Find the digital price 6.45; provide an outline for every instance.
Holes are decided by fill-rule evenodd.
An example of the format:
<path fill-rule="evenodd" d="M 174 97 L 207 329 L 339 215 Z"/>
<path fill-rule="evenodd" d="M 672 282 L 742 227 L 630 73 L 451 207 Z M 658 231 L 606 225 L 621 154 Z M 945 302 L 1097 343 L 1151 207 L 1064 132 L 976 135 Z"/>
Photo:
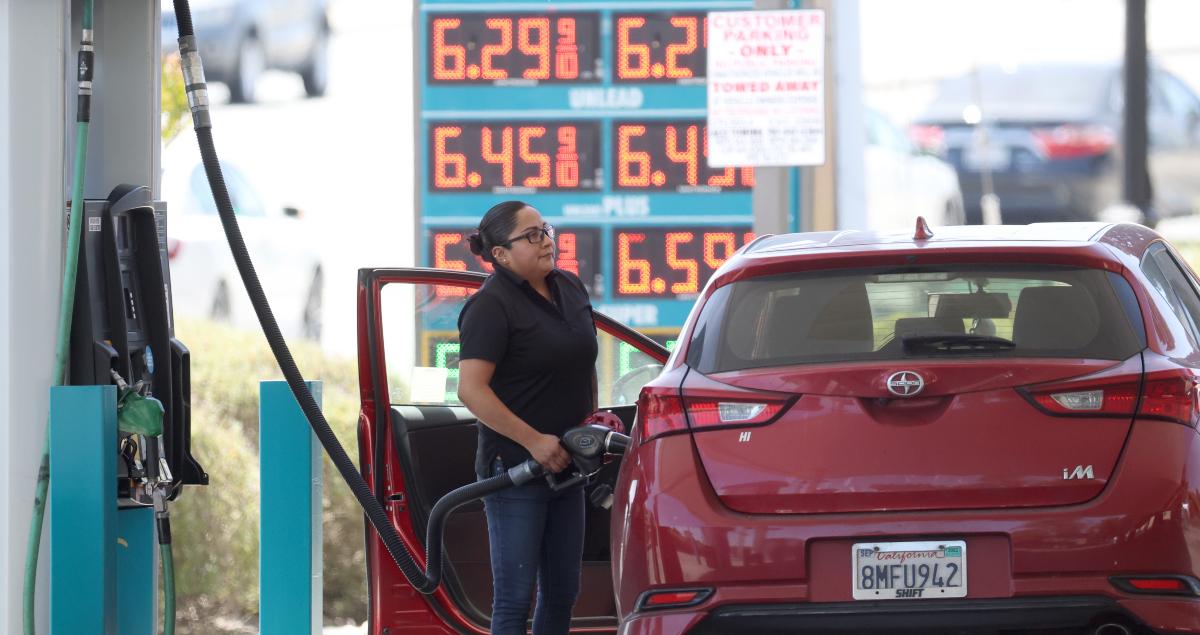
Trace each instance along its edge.
<path fill-rule="evenodd" d="M 614 160 L 613 172 L 616 176 L 615 189 L 685 191 L 692 189 L 710 190 L 717 188 L 724 190 L 743 190 L 752 188 L 754 184 L 753 168 L 710 168 L 707 164 L 708 147 L 706 127 L 702 121 L 669 121 L 619 122 L 614 124 Z"/>
<path fill-rule="evenodd" d="M 510 121 L 502 123 L 452 122 L 436 123 L 430 127 L 431 162 L 429 166 L 431 191 L 487 191 L 509 188 L 522 188 L 538 190 L 598 190 L 600 186 L 600 135 L 598 122 L 566 122 L 544 123 Z"/>
<path fill-rule="evenodd" d="M 620 297 L 671 297 L 697 294 L 711 276 L 737 249 L 753 239 L 753 233 L 746 227 L 653 227 L 655 228 L 615 229 L 613 239 L 614 248 L 613 269 L 616 274 L 615 296 Z"/>

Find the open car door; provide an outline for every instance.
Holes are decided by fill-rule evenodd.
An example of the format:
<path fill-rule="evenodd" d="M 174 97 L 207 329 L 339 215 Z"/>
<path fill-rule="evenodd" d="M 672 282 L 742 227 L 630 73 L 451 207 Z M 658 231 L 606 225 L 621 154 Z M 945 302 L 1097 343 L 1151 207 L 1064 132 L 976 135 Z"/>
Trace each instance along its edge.
<path fill-rule="evenodd" d="M 362 406 L 358 431 L 361 471 L 419 565 L 425 567 L 425 534 L 428 515 L 436 501 L 449 491 L 475 481 L 476 420 L 457 398 L 458 339 L 457 320 L 466 299 L 487 279 L 484 273 L 412 268 L 408 269 L 362 269 L 359 273 L 358 296 L 359 371 Z M 407 633 L 488 633 L 492 594 L 487 525 L 481 500 L 453 511 L 445 525 L 443 585 L 427 597 L 412 589 L 375 532 L 367 527 L 366 542 L 369 594 L 369 634 L 376 635 Z M 596 312 L 599 349 L 597 368 L 600 407 L 619 416 L 629 431 L 640 388 L 659 373 L 669 354 L 660 344 Z M 610 565 L 608 509 L 588 504 L 580 597 L 574 611 L 572 632 L 615 632 L 617 624 Z M 589 486 L 589 494 L 615 484 L 619 463 L 611 462 Z"/>

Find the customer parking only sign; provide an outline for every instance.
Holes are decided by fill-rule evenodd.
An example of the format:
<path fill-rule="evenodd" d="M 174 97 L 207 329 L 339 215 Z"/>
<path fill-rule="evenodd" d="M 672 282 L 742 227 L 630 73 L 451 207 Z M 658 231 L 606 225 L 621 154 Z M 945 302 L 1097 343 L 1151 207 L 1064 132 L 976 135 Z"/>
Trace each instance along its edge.
<path fill-rule="evenodd" d="M 707 62 L 708 138 L 708 162 L 711 167 L 818 165 L 825 161 L 824 70 L 824 12 L 815 10 L 791 10 L 787 11 L 755 11 L 713 12 L 709 14 Z"/>

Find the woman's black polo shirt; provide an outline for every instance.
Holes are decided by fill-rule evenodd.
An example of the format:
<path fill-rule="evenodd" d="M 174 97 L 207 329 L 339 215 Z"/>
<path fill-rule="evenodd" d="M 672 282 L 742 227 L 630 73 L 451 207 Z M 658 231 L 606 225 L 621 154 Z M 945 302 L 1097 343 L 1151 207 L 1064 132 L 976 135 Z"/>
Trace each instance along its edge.
<path fill-rule="evenodd" d="M 490 386 L 501 401 L 515 414 L 539 432 L 561 436 L 566 430 L 579 424 L 592 410 L 592 377 L 598 349 L 590 301 L 585 287 L 575 274 L 557 269 L 548 274 L 547 281 L 554 303 L 544 299 L 526 280 L 500 266 L 465 304 L 459 316 L 460 359 L 483 359 L 497 364 Z M 493 430 L 480 422 L 478 426 L 476 472 L 485 476 L 493 459 L 499 455 L 506 467 L 512 467 L 532 457 L 523 446 Z"/>

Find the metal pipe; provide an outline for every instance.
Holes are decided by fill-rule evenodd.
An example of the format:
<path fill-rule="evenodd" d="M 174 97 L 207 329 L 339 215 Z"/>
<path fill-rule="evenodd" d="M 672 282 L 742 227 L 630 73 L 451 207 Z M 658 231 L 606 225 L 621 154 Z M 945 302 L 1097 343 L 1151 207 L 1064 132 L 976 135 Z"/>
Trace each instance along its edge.
<path fill-rule="evenodd" d="M 1124 103 L 1122 141 L 1124 160 L 1123 164 L 1122 193 L 1124 201 L 1142 212 L 1149 224 L 1156 220 L 1148 217 L 1151 213 L 1152 197 L 1147 154 L 1148 150 L 1148 77 L 1146 15 L 1146 0 L 1126 0 L 1126 20 L 1124 66 Z"/>

